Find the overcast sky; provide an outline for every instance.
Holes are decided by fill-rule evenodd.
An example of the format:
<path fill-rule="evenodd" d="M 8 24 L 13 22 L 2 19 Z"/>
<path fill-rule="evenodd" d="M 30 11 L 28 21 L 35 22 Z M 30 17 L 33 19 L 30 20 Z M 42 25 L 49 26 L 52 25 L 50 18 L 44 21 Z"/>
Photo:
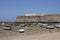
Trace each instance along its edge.
<path fill-rule="evenodd" d="M 32 13 L 37 14 L 60 14 L 60 0 L 0 0 L 0 22 L 3 22 L 1 21 L 6 22 L 10 22 L 11 20 L 11 22 L 16 20 L 16 17 L 19 16 L 23 16 L 23 15 Z"/>

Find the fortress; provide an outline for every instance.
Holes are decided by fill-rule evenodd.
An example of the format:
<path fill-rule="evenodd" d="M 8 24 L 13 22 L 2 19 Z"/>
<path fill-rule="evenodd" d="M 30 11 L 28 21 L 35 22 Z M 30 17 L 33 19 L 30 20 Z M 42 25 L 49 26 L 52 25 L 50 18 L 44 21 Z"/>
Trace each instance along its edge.
<path fill-rule="evenodd" d="M 2 23 L 6 23 L 4 24 L 8 25 L 6 24 L 11 25 L 19 25 L 21 23 L 60 23 L 60 14 L 52 14 L 40 15 L 32 14 L 28 14 L 24 16 L 18 16 L 16 17 L 16 21 L 15 22 L 0 22 L 0 26 Z"/>
<path fill-rule="evenodd" d="M 30 14 L 30 15 L 21 16 L 17 16 L 16 21 L 17 22 L 60 22 L 60 14 L 50 14 L 42 15 L 42 16 L 34 14 Z"/>

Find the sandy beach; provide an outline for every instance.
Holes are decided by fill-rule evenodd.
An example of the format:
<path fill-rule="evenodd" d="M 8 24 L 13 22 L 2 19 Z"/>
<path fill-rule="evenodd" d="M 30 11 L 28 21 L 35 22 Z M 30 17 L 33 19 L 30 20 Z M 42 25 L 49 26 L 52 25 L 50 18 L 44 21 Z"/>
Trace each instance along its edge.
<path fill-rule="evenodd" d="M 60 40 L 60 32 L 56 32 L 58 33 L 52 33 L 42 34 L 38 34 L 30 35 L 18 36 L 9 36 L 0 38 L 0 40 Z"/>
<path fill-rule="evenodd" d="M 13 31 L 13 30 L 3 30 L 0 32 L 0 40 L 60 40 L 60 29 L 58 30 L 59 29 L 47 30 L 47 29 L 41 29 L 41 28 L 38 28 L 38 27 L 33 29 L 32 31 L 31 28 L 28 27 L 25 32 L 25 33 L 20 33 L 18 31 Z M 29 29 L 29 30 L 28 29 Z M 28 31 L 27 31 L 28 30 Z M 38 31 L 38 32 L 37 32 Z"/>

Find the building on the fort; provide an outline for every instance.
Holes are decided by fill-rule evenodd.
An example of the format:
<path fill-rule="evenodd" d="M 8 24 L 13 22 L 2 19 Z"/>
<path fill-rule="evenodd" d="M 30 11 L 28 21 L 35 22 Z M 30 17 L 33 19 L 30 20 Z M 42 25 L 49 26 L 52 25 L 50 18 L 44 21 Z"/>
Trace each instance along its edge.
<path fill-rule="evenodd" d="M 39 16 L 41 15 L 35 14 L 25 14 L 25 16 Z"/>

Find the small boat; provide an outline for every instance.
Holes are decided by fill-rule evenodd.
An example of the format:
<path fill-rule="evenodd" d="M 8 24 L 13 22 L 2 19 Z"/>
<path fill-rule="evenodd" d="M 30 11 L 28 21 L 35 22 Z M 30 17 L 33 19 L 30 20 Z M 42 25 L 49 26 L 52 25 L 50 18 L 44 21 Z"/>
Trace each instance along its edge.
<path fill-rule="evenodd" d="M 23 29 L 19 29 L 19 33 L 24 33 L 25 30 Z"/>
<path fill-rule="evenodd" d="M 56 27 L 52 25 L 49 25 L 45 28 L 48 29 L 54 29 Z"/>
<path fill-rule="evenodd" d="M 5 25 L 4 28 L 4 30 L 11 30 L 13 28 L 9 25 Z"/>

